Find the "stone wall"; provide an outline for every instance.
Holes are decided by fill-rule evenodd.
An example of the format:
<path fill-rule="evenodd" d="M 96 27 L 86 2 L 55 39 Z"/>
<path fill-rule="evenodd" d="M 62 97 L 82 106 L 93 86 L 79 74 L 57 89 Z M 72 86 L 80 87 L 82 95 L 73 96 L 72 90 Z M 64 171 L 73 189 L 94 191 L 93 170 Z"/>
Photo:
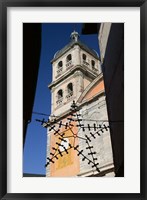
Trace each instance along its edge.
<path fill-rule="evenodd" d="M 109 169 L 113 171 L 113 160 L 111 142 L 109 128 L 108 131 L 104 130 L 103 129 L 103 133 L 99 131 L 100 135 L 99 137 L 96 133 L 95 138 L 91 137 L 89 138 L 91 139 L 90 146 L 93 146 L 93 150 L 97 153 L 93 156 L 98 159 L 97 162 L 99 163 L 98 168 L 99 168 L 101 172 L 105 172 L 104 175 L 108 173 L 106 171 Z M 87 127 L 88 123 L 92 128 L 95 122 L 96 126 L 102 125 L 103 127 L 104 123 L 107 127 L 109 125 L 108 122 L 107 112 L 106 105 L 105 96 L 101 96 L 103 97 L 100 97 L 95 101 L 87 105 L 83 106 L 82 110 L 80 111 L 83 119 L 83 123 L 85 127 Z M 80 174 L 78 175 L 90 176 L 98 173 L 95 169 L 95 168 L 90 167 L 92 166 L 87 164 L 89 163 L 85 161 L 83 162 L 82 160 L 83 156 L 80 156 Z M 84 152 L 84 156 L 85 155 L 90 158 L 91 157 L 87 154 L 89 153 L 89 149 L 84 148 L 87 146 L 84 139 L 79 139 L 79 144 L 81 151 L 83 148 Z M 89 130 L 85 128 L 85 132 L 84 133 L 82 129 L 80 129 L 79 134 L 80 137 L 84 137 L 85 135 L 90 136 L 90 132 L 95 133 L 94 129 Z"/>

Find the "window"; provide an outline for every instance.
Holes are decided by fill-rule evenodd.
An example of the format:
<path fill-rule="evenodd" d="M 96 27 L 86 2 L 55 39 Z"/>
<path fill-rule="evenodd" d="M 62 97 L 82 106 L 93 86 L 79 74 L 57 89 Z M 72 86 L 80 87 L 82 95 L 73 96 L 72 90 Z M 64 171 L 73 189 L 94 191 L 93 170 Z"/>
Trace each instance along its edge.
<path fill-rule="evenodd" d="M 57 106 L 62 105 L 63 99 L 63 90 L 61 88 L 57 93 L 57 102 L 56 100 Z"/>
<path fill-rule="evenodd" d="M 91 61 L 92 69 L 94 69 L 95 65 L 95 61 L 93 60 Z"/>
<path fill-rule="evenodd" d="M 67 86 L 67 97 L 66 95 L 67 99 L 68 101 L 73 95 L 73 84 L 71 83 L 70 82 Z"/>
<path fill-rule="evenodd" d="M 63 98 L 63 92 L 61 88 L 57 93 L 57 98 L 58 100 L 62 98 Z"/>
<path fill-rule="evenodd" d="M 70 53 L 66 58 L 66 63 L 67 61 L 66 65 L 67 69 L 70 67 L 72 67 L 72 55 Z"/>
<path fill-rule="evenodd" d="M 93 60 L 92 59 L 91 63 L 94 68 L 95 65 L 95 61 Z"/>
<path fill-rule="evenodd" d="M 63 62 L 61 60 L 58 64 L 58 69 L 62 67 L 63 66 Z"/>
<path fill-rule="evenodd" d="M 63 67 L 63 63 L 64 62 L 60 61 L 57 66 L 57 75 L 61 75 L 62 73 Z"/>
<path fill-rule="evenodd" d="M 67 63 L 68 62 L 72 60 L 72 58 L 71 54 L 69 54 L 66 59 Z"/>
<path fill-rule="evenodd" d="M 82 56 L 83 60 L 87 61 L 86 60 L 86 55 L 84 53 Z"/>
<path fill-rule="evenodd" d="M 87 56 L 84 54 L 82 54 L 82 58 L 83 58 L 82 64 L 87 67 L 89 66 L 89 63 L 87 61 Z"/>
<path fill-rule="evenodd" d="M 68 91 L 68 93 L 74 92 L 73 91 L 73 84 L 71 83 L 69 83 L 67 87 Z"/>

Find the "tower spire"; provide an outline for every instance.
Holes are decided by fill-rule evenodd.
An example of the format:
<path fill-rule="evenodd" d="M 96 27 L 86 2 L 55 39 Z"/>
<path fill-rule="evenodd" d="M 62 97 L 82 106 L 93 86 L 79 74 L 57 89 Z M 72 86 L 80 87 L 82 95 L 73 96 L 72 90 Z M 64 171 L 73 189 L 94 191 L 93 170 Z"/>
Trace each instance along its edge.
<path fill-rule="evenodd" d="M 79 35 L 77 31 L 76 33 L 75 29 L 71 34 L 70 36 L 71 40 L 77 42 L 79 37 Z"/>

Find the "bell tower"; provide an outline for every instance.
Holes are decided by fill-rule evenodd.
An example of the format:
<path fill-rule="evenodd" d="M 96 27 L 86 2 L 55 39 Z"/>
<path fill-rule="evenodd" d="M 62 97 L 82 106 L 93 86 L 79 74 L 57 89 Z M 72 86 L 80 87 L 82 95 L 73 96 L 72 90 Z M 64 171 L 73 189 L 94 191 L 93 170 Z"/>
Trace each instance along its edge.
<path fill-rule="evenodd" d="M 93 50 L 88 47 L 83 43 L 79 40 L 79 36 L 78 32 L 74 31 L 73 31 L 70 36 L 70 41 L 65 47 L 55 53 L 54 57 L 51 62 L 52 64 L 53 75 L 52 76 L 52 83 L 48 86 L 51 91 L 52 98 L 52 102 L 51 111 L 53 115 L 57 116 L 67 112 L 70 109 L 71 103 L 74 99 L 75 103 L 87 86 L 97 77 L 100 72 L 100 62 L 97 53 Z"/>

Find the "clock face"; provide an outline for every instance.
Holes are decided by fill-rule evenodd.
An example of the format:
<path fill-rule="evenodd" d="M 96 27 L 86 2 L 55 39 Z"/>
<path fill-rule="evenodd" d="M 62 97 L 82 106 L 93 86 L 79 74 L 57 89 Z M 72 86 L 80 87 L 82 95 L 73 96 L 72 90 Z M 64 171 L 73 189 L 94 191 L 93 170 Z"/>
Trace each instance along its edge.
<path fill-rule="evenodd" d="M 68 138 L 64 138 L 65 141 L 61 141 L 61 145 L 64 145 L 59 147 L 60 151 L 65 151 L 65 149 L 68 149 L 68 146 L 69 146 L 69 139 Z M 65 146 L 63 147 L 63 146 Z M 64 148 L 65 148 L 65 149 Z"/>

